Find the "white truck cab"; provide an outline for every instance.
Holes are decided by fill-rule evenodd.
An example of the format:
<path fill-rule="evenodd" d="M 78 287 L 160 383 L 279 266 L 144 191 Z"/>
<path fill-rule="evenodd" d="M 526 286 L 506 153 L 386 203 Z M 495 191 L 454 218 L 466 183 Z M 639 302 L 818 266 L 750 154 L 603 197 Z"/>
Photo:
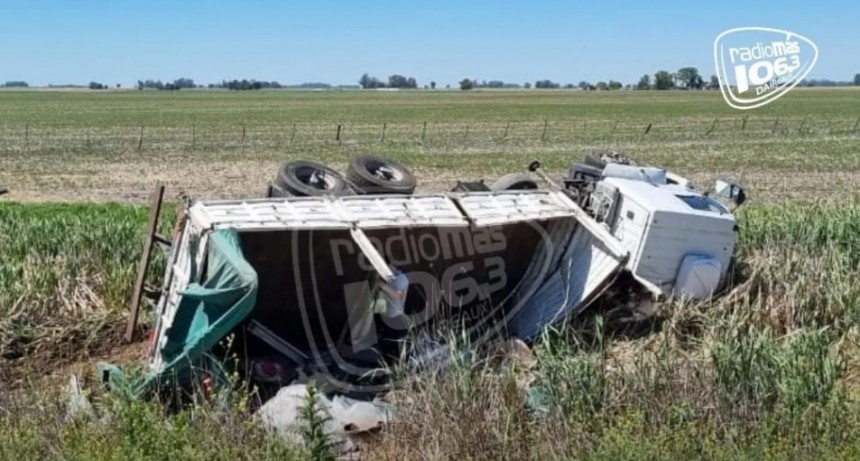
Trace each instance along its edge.
<path fill-rule="evenodd" d="M 628 177 L 604 177 L 595 183 L 590 199 L 590 207 L 598 222 L 602 222 L 629 252 L 626 268 L 634 278 L 656 295 L 671 295 L 702 299 L 710 297 L 719 289 L 727 274 L 736 242 L 738 228 L 734 215 L 720 202 L 688 186 L 668 183 L 663 179 L 656 182 L 651 176 L 641 179 L 632 179 Z"/>

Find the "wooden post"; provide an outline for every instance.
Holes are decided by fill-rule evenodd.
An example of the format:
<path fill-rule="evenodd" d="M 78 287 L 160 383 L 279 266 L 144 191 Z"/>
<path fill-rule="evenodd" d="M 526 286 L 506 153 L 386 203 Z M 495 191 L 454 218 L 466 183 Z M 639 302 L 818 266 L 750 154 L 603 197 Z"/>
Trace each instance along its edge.
<path fill-rule="evenodd" d="M 139 153 L 141 151 L 142 147 L 144 132 L 144 128 L 142 125 L 140 128 L 139 140 L 137 149 Z"/>
<path fill-rule="evenodd" d="M 466 142 L 469 132 L 470 127 L 467 123 L 465 130 L 463 140 L 464 144 Z"/>
<path fill-rule="evenodd" d="M 130 343 L 133 340 L 139 317 L 141 300 L 142 300 L 146 278 L 148 272 L 151 259 L 151 252 L 157 228 L 159 215 L 161 210 L 165 188 L 163 184 L 157 182 L 155 190 L 150 197 L 150 214 L 144 241 L 143 252 L 139 261 L 138 272 L 135 282 L 130 313 L 128 319 L 125 335 L 125 340 Z"/>
<path fill-rule="evenodd" d="M 652 123 L 649 123 L 644 132 L 644 134 L 648 134 L 650 131 L 652 127 Z"/>
<path fill-rule="evenodd" d="M 744 131 L 747 124 L 748 116 L 744 116 L 743 119 L 742 124 L 742 128 L 741 126 L 742 131 Z"/>
<path fill-rule="evenodd" d="M 778 116 L 775 120 L 774 124 L 772 128 L 772 134 L 775 133 L 779 120 L 779 118 Z"/>
<path fill-rule="evenodd" d="M 544 126 L 541 138 L 542 143 L 544 141 L 545 141 L 548 125 L 548 121 L 546 118 L 545 121 Z"/>
<path fill-rule="evenodd" d="M 381 141 L 379 142 L 384 142 L 385 140 L 386 131 L 387 127 L 387 123 L 384 123 L 383 126 L 382 130 Z"/>
<path fill-rule="evenodd" d="M 860 127 L 860 117 L 859 115 L 856 121 L 854 126 L 853 131 L 855 134 L 857 131 L 859 125 Z"/>
<path fill-rule="evenodd" d="M 706 135 L 710 135 L 714 130 L 715 129 L 718 122 L 718 118 L 715 118 L 711 126 L 707 131 L 705 134 Z"/>
<path fill-rule="evenodd" d="M 340 124 L 337 125 L 336 141 L 340 142 L 340 140 L 341 128 L 342 128 Z"/>
<path fill-rule="evenodd" d="M 196 125 L 194 124 L 192 124 L 192 151 L 194 151 L 196 142 Z"/>
<path fill-rule="evenodd" d="M 803 134 L 803 130 L 808 116 L 809 115 L 805 116 L 801 123 L 800 127 L 798 129 L 798 134 Z"/>
<path fill-rule="evenodd" d="M 507 122 L 504 133 L 502 137 L 502 140 L 506 140 L 507 138 L 511 122 Z"/>
<path fill-rule="evenodd" d="M 289 144 L 292 145 L 296 132 L 296 124 L 294 123 L 293 122 L 292 129 Z"/>
<path fill-rule="evenodd" d="M 425 120 L 423 123 L 423 126 L 421 138 L 421 143 L 423 144 L 425 140 L 426 130 L 427 126 L 427 122 Z"/>

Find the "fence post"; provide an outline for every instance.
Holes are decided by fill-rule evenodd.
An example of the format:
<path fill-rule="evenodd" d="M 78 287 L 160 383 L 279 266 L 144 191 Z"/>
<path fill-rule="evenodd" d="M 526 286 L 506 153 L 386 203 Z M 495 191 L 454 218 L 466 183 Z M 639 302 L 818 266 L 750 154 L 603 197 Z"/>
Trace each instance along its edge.
<path fill-rule="evenodd" d="M 386 121 L 383 125 L 381 138 L 380 142 L 385 142 L 386 131 L 387 127 L 387 123 Z"/>
<path fill-rule="evenodd" d="M 289 144 L 292 145 L 296 132 L 296 123 L 293 123 L 292 128 Z"/>
<path fill-rule="evenodd" d="M 652 123 L 649 123 L 644 132 L 644 134 L 648 134 L 650 131 L 652 127 Z"/>
<path fill-rule="evenodd" d="M 548 125 L 548 121 L 546 118 L 541 138 L 542 143 L 544 141 L 545 141 Z"/>
<path fill-rule="evenodd" d="M 194 124 L 192 124 L 192 145 L 191 147 L 193 152 L 195 150 L 196 140 L 196 125 Z"/>
<path fill-rule="evenodd" d="M 341 130 L 342 127 L 339 123 L 337 126 L 336 141 L 340 142 L 340 138 Z"/>
<path fill-rule="evenodd" d="M 715 129 L 718 122 L 718 118 L 715 118 L 711 126 L 707 131 L 705 134 L 706 135 L 710 135 L 714 130 Z"/>
<path fill-rule="evenodd" d="M 509 130 L 511 122 L 507 122 L 504 133 L 502 137 L 502 140 L 506 140 Z"/>
<path fill-rule="evenodd" d="M 465 143 L 467 139 L 469 132 L 470 127 L 467 123 L 466 128 L 464 133 L 463 142 Z"/>
<path fill-rule="evenodd" d="M 425 140 L 426 130 L 427 126 L 427 122 L 425 120 L 423 123 L 423 126 L 421 138 L 421 143 L 423 144 Z"/>
<path fill-rule="evenodd" d="M 859 125 L 860 127 L 860 117 L 859 115 L 856 121 L 854 126 L 853 131 L 855 134 L 857 131 Z"/>
<path fill-rule="evenodd" d="M 801 123 L 799 128 L 798 129 L 798 134 L 803 134 L 803 130 L 808 116 L 809 115 L 805 116 Z"/>
<path fill-rule="evenodd" d="M 29 124 L 27 124 L 25 128 L 25 148 L 28 153 L 29 153 Z"/>
<path fill-rule="evenodd" d="M 144 133 L 144 127 L 142 126 L 141 125 L 140 129 L 138 146 L 137 148 L 138 152 L 140 152 L 142 148 L 143 139 Z"/>
<path fill-rule="evenodd" d="M 746 131 L 745 130 L 747 124 L 748 116 L 744 116 L 743 119 L 742 124 L 742 128 L 741 126 L 742 131 Z"/>

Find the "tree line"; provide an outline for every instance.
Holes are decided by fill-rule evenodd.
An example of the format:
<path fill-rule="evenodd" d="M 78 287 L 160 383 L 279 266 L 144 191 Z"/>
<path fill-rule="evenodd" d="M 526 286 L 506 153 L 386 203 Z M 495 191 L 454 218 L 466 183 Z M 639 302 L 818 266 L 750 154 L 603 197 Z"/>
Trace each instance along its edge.
<path fill-rule="evenodd" d="M 361 88 L 366 89 L 392 88 L 401 89 L 415 89 L 418 87 L 417 80 L 413 77 L 408 77 L 397 74 L 389 76 L 387 82 L 384 82 L 377 78 L 366 73 L 360 77 L 358 82 Z M 435 89 L 435 82 L 431 82 L 432 87 Z"/>
<path fill-rule="evenodd" d="M 631 84 L 624 85 L 620 82 L 614 80 L 591 82 L 581 81 L 577 84 L 569 83 L 563 84 L 546 79 L 521 84 L 492 80 L 488 81 L 466 78 L 459 81 L 459 89 L 464 90 L 480 88 L 502 89 L 506 88 L 515 89 L 519 88 L 554 89 L 559 88 L 589 90 L 618 90 L 622 88 L 640 90 L 701 89 L 718 89 L 720 85 L 717 75 L 713 75 L 706 81 L 695 67 L 684 67 L 673 73 L 665 70 L 642 76 L 635 85 Z M 285 88 L 310 89 L 330 89 L 336 86 L 320 82 L 307 82 L 295 85 L 283 85 L 276 81 L 260 81 L 252 79 L 234 79 L 206 85 L 197 85 L 192 78 L 180 78 L 167 83 L 157 80 L 137 80 L 136 89 L 175 90 L 201 88 L 220 88 L 239 91 L 244 90 L 278 89 Z M 374 89 L 390 88 L 395 89 L 416 89 L 420 86 L 414 77 L 407 77 L 399 74 L 391 75 L 385 82 L 366 73 L 360 77 L 358 86 L 340 85 L 336 88 L 353 88 Z M 860 73 L 856 73 L 852 81 L 835 81 L 827 79 L 809 79 L 801 81 L 797 86 L 817 87 L 860 86 Z M 0 86 L 6 88 L 26 88 L 30 85 L 25 81 L 8 81 Z M 94 90 L 110 89 L 108 85 L 93 81 L 85 87 Z M 426 89 L 436 89 L 437 85 L 434 80 L 423 86 Z M 61 87 L 83 87 L 75 85 L 65 85 Z M 116 84 L 115 88 L 121 88 L 121 84 Z"/>

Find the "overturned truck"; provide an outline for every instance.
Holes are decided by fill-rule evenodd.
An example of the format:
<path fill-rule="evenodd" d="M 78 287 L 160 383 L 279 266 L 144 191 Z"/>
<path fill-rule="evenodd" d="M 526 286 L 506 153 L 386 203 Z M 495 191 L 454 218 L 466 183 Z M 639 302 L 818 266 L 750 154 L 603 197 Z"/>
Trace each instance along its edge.
<path fill-rule="evenodd" d="M 189 202 L 183 209 L 169 257 L 161 294 L 155 304 L 148 356 L 148 374 L 140 386 L 147 386 L 169 376 L 185 375 L 207 357 L 233 357 L 235 368 L 257 384 L 282 386 L 306 374 L 322 374 L 337 386 L 384 385 L 387 375 L 371 372 L 404 357 L 417 364 L 445 341 L 433 333 L 457 328 L 473 340 L 513 337 L 532 341 L 546 328 L 585 308 L 624 275 L 628 289 L 654 297 L 675 295 L 700 299 L 712 295 L 726 280 L 738 229 L 733 215 L 717 201 L 681 182 L 623 169 L 611 168 L 585 179 L 580 171 L 558 188 L 415 195 L 368 195 L 297 197 Z M 393 304 L 389 287 L 403 281 L 403 297 Z"/>

